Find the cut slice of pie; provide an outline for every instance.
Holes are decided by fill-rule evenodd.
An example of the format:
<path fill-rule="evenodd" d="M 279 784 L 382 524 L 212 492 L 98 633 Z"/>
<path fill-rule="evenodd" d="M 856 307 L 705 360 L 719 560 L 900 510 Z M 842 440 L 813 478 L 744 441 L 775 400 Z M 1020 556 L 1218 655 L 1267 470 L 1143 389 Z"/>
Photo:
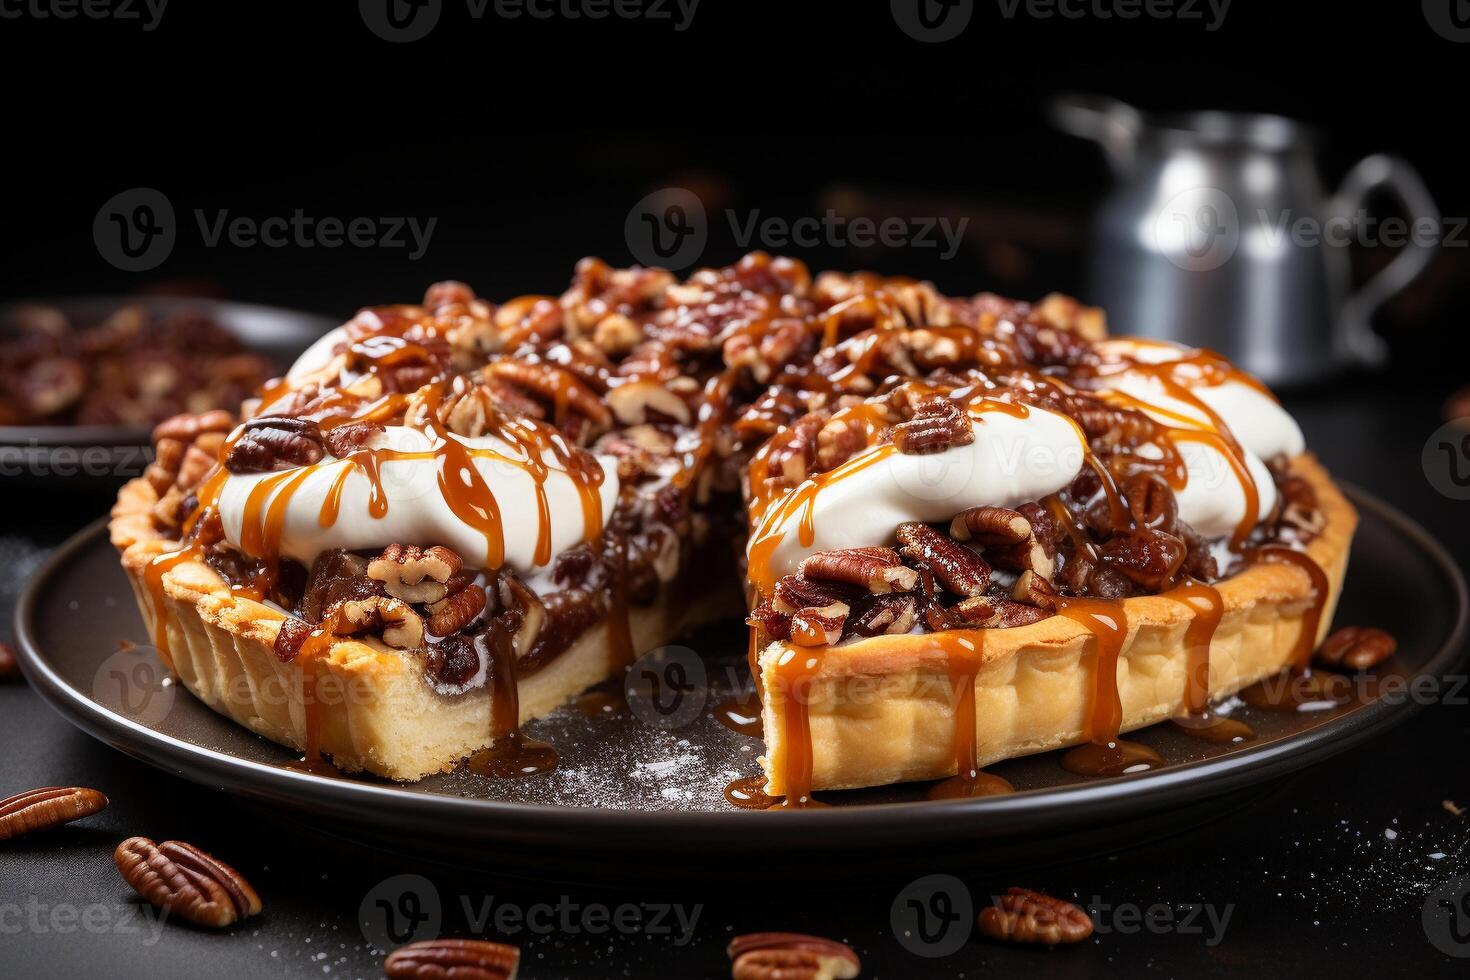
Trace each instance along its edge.
<path fill-rule="evenodd" d="M 523 738 L 518 730 L 694 623 L 747 609 L 766 732 L 767 792 L 808 803 L 811 791 L 958 775 L 960 793 L 987 786 L 979 767 L 993 760 L 1082 742 L 1068 764 L 1104 773 L 1138 761 L 1119 733 L 1173 716 L 1207 728 L 1210 700 L 1305 660 L 1334 603 L 1355 518 L 1274 398 L 1216 355 L 1157 342 L 1107 339 L 1099 312 L 1054 295 L 1033 306 L 988 295 L 946 299 L 927 284 L 863 274 L 810 276 L 800 263 L 759 254 L 688 278 L 583 260 L 567 293 L 491 305 L 457 282 L 434 285 L 421 305 L 369 308 L 320 341 L 241 413 L 178 417 L 158 427 L 156 465 L 120 493 L 111 528 L 161 655 L 205 703 L 319 763 L 410 780 L 460 764 L 500 777 L 536 773 L 555 763 L 555 749 Z"/>

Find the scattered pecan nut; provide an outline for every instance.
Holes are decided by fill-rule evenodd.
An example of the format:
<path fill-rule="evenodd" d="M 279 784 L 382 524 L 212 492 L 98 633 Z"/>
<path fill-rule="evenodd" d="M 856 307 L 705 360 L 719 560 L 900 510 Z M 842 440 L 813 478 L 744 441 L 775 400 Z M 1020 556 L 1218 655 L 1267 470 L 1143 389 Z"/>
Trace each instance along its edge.
<path fill-rule="evenodd" d="M 231 473 L 240 474 L 280 471 L 313 464 L 321 460 L 325 452 L 318 425 L 310 420 L 287 416 L 263 416 L 245 423 L 239 437 L 226 455 L 225 466 Z"/>
<path fill-rule="evenodd" d="M 0 840 L 11 839 L 31 832 L 49 829 L 93 814 L 108 806 L 108 798 L 97 790 L 81 787 L 46 787 L 28 791 L 0 800 Z"/>
<path fill-rule="evenodd" d="M 23 679 L 19 664 L 12 648 L 6 643 L 0 640 L 0 683 L 16 682 Z"/>
<path fill-rule="evenodd" d="M 1366 670 L 1378 665 L 1393 655 L 1397 648 L 1397 641 L 1392 635 L 1378 628 L 1349 626 L 1339 629 L 1330 635 L 1323 644 L 1317 655 L 1319 662 L 1327 666 L 1357 670 Z"/>
<path fill-rule="evenodd" d="M 1011 887 L 1004 895 L 996 897 L 994 903 L 980 912 L 978 919 L 979 930 L 986 936 L 1003 941 L 1052 945 L 1082 941 L 1092 934 L 1094 926 L 1088 914 L 1076 905 L 1030 889 Z"/>
<path fill-rule="evenodd" d="M 859 975 L 861 964 L 858 956 L 848 945 L 834 940 L 802 934 L 772 932 L 743 935 L 732 940 L 727 949 L 732 965 L 732 980 L 851 980 Z"/>
<path fill-rule="evenodd" d="M 940 584 L 950 592 L 963 598 L 967 598 L 983 595 L 989 584 L 991 567 L 980 555 L 927 525 L 919 522 L 905 522 L 896 529 L 901 554 L 913 562 L 922 564 L 931 570 Z"/>
<path fill-rule="evenodd" d="M 170 840 L 158 845 L 146 837 L 133 837 L 121 843 L 115 851 L 114 860 L 124 879 L 141 896 L 155 906 L 202 926 L 222 928 L 259 913 L 262 907 L 260 897 L 239 872 L 188 843 Z"/>
<path fill-rule="evenodd" d="M 521 951 L 515 946 L 481 940 L 451 939 L 436 939 L 417 942 L 398 948 L 385 959 L 384 970 L 389 980 L 437 980 L 451 977 L 466 980 L 516 980 Z"/>
<path fill-rule="evenodd" d="M 918 572 L 903 565 L 901 558 L 892 548 L 868 547 L 821 552 L 809 556 L 800 563 L 799 571 L 808 578 L 860 585 L 876 595 L 897 591 L 911 591 L 918 583 Z"/>
<path fill-rule="evenodd" d="M 369 578 L 381 582 L 389 595 L 408 603 L 437 603 L 447 596 L 446 582 L 462 568 L 462 560 L 453 550 L 436 544 L 426 550 L 414 545 L 403 545 L 394 543 L 368 564 L 366 572 Z"/>

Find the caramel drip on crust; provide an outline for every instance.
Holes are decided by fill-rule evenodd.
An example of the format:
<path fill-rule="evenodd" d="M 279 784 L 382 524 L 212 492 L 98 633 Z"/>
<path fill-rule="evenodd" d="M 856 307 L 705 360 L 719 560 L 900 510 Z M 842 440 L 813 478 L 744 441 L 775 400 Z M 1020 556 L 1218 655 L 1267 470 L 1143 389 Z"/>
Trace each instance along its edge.
<path fill-rule="evenodd" d="M 173 672 L 174 666 L 167 630 L 163 576 L 182 563 L 196 559 L 202 551 L 197 545 L 189 545 L 178 550 L 159 554 L 152 558 L 145 567 L 143 576 L 153 609 L 153 635 L 154 643 L 167 669 Z"/>
<path fill-rule="evenodd" d="M 518 685 L 516 674 L 516 658 L 510 636 L 504 629 L 492 628 L 478 643 L 490 658 L 489 674 L 491 714 L 490 721 L 491 746 L 472 755 L 467 764 L 470 770 L 478 775 L 499 778 L 518 778 L 546 773 L 555 768 L 558 761 L 556 750 L 547 743 L 527 737 L 520 731 Z"/>
<path fill-rule="evenodd" d="M 1145 746 L 1119 738 L 1123 714 L 1117 683 L 1119 658 L 1128 635 L 1128 620 L 1121 602 L 1087 598 L 1058 599 L 1058 614 L 1072 620 L 1087 629 L 1095 639 L 1096 654 L 1092 703 L 1084 732 L 1088 741 L 1065 752 L 1060 760 L 1064 768 L 1085 776 L 1112 776 L 1143 771 L 1162 765 L 1161 757 Z"/>
<path fill-rule="evenodd" d="M 782 743 L 785 749 L 783 770 L 786 793 L 775 809 L 791 810 L 827 806 L 812 797 L 814 754 L 810 728 L 809 704 L 815 676 L 820 667 L 825 649 L 788 647 L 773 666 L 777 723 L 780 727 Z"/>
<path fill-rule="evenodd" d="M 1240 697 L 1252 706 L 1277 710 L 1301 710 L 1337 701 L 1336 696 L 1321 683 L 1318 675 L 1311 670 L 1311 658 L 1316 646 L 1316 639 L 1331 587 L 1327 576 L 1318 563 L 1305 553 L 1282 545 L 1270 545 L 1246 551 L 1244 558 L 1248 564 L 1269 563 L 1293 565 L 1303 570 L 1309 577 L 1313 592 L 1311 603 L 1303 614 L 1299 633 L 1290 655 L 1291 665 L 1289 674 L 1265 679 L 1240 692 Z"/>
<path fill-rule="evenodd" d="M 1218 590 L 1211 586 L 1195 580 L 1189 580 L 1160 596 L 1180 603 L 1191 609 L 1193 616 L 1186 629 L 1184 641 L 1187 657 L 1185 703 L 1192 717 L 1204 715 L 1208 709 L 1209 692 L 1210 646 L 1224 612 L 1223 601 Z"/>
<path fill-rule="evenodd" d="M 954 748 L 956 775 L 932 786 L 928 792 L 928 799 L 947 799 L 999 795 L 1014 792 L 1014 788 L 1007 780 L 981 770 L 978 763 L 976 681 L 983 659 L 985 632 L 978 630 L 935 634 L 935 638 L 945 658 L 951 687 L 954 718 Z"/>

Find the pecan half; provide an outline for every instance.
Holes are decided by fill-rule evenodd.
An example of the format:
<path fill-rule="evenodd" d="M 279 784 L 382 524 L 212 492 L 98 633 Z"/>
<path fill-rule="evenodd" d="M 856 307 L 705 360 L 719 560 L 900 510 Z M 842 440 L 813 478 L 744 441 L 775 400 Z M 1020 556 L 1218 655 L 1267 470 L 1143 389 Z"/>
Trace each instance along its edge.
<path fill-rule="evenodd" d="M 801 646 L 829 646 L 840 640 L 850 609 L 849 604 L 838 601 L 825 606 L 802 608 L 791 615 L 791 640 Z"/>
<path fill-rule="evenodd" d="M 351 635 L 381 632 L 382 641 L 388 646 L 400 649 L 414 649 L 422 645 L 424 634 L 424 620 L 401 600 L 386 597 L 370 596 L 365 598 L 344 600 L 336 609 L 333 625 L 341 635 Z"/>
<path fill-rule="evenodd" d="M 557 408 L 568 408 L 584 417 L 603 430 L 612 424 L 612 413 L 599 397 L 573 373 L 556 365 L 508 360 L 492 362 L 485 370 L 487 374 L 526 390 L 547 401 Z"/>
<path fill-rule="evenodd" d="M 1011 591 L 1011 596 L 1016 602 L 1050 611 L 1055 611 L 1057 595 L 1051 584 L 1036 572 L 1027 569 L 1019 575 Z"/>
<path fill-rule="evenodd" d="M 322 458 L 325 452 L 317 424 L 309 420 L 286 416 L 264 416 L 246 422 L 239 437 L 226 455 L 225 466 L 231 473 L 241 474 L 277 471 L 314 464 Z"/>
<path fill-rule="evenodd" d="M 802 934 L 772 932 L 742 935 L 732 940 L 727 949 L 732 965 L 732 980 L 851 980 L 859 975 L 861 964 L 858 956 L 849 946 L 834 940 Z"/>
<path fill-rule="evenodd" d="M 889 548 L 870 547 L 820 552 L 810 555 L 800 563 L 799 571 L 809 578 L 860 585 L 875 594 L 912 590 L 917 583 L 918 573 L 904 566 L 899 555 Z"/>
<path fill-rule="evenodd" d="M 1015 571 L 1033 570 L 1050 580 L 1055 570 L 1055 561 L 1033 529 L 1031 522 L 1019 512 L 1001 507 L 983 506 L 967 509 L 955 517 L 951 523 L 950 536 L 958 541 L 974 541 L 984 548 L 986 558 L 995 565 Z"/>
<path fill-rule="evenodd" d="M 96 813 L 108 805 L 108 798 L 97 790 L 81 787 L 45 787 L 31 790 L 0 800 L 0 840 L 10 839 L 32 832 L 50 829 Z"/>
<path fill-rule="evenodd" d="M 454 551 L 443 546 L 435 545 L 426 550 L 414 545 L 403 545 L 394 543 L 368 564 L 366 571 L 367 577 L 381 582 L 389 595 L 408 603 L 437 603 L 447 596 L 446 582 L 462 568 L 462 560 Z"/>
<path fill-rule="evenodd" d="M 980 555 L 927 525 L 919 522 L 906 522 L 895 529 L 900 546 L 899 553 L 911 561 L 922 564 L 931 570 L 940 584 L 951 593 L 964 598 L 981 596 L 988 586 L 992 568 Z"/>
<path fill-rule="evenodd" d="M 625 425 L 639 425 L 649 421 L 649 413 L 654 412 L 685 425 L 689 424 L 691 417 L 687 403 L 676 394 L 655 381 L 633 381 L 618 385 L 607 393 L 607 402 L 619 421 Z"/>
<path fill-rule="evenodd" d="M 1003 941 L 1052 945 L 1082 941 L 1093 933 L 1093 923 L 1087 913 L 1074 904 L 1029 889 L 1013 887 L 1004 895 L 996 897 L 994 903 L 980 912 L 978 919 L 979 930 L 986 936 Z"/>
<path fill-rule="evenodd" d="M 213 433 L 228 434 L 234 427 L 235 423 L 233 414 L 223 410 L 213 410 L 199 414 L 182 414 L 173 416 L 159 423 L 153 430 L 152 440 L 155 444 L 164 440 L 172 440 L 185 444 L 192 443 L 205 433 Z"/>
<path fill-rule="evenodd" d="M 893 432 L 893 442 L 900 452 L 906 454 L 924 454 L 941 452 L 957 446 L 967 445 L 974 441 L 974 431 L 968 418 L 949 398 L 933 397 L 920 404 L 912 418 L 895 426 Z"/>
<path fill-rule="evenodd" d="M 0 641 L 0 683 L 20 682 L 23 678 L 18 662 L 13 650 L 9 644 Z"/>
<path fill-rule="evenodd" d="M 429 615 L 427 622 L 428 632 L 434 636 L 443 637 L 456 633 L 468 626 L 477 619 L 486 606 L 486 594 L 484 588 L 471 583 L 427 607 Z"/>
<path fill-rule="evenodd" d="M 260 912 L 262 907 L 260 897 L 238 871 L 195 847 L 182 841 L 166 841 L 160 845 L 145 837 L 133 837 L 118 845 L 113 858 L 123 877 L 136 892 L 152 904 L 202 926 L 222 928 Z"/>
<path fill-rule="evenodd" d="M 1397 641 L 1392 635 L 1378 628 L 1349 626 L 1337 630 L 1328 637 L 1317 654 L 1318 661 L 1326 666 L 1344 668 L 1352 670 L 1365 670 L 1376 666 L 1389 658 L 1397 651 Z"/>
<path fill-rule="evenodd" d="M 466 980 L 514 980 L 518 971 L 521 950 L 514 946 L 481 940 L 449 939 L 435 939 L 417 942 L 401 947 L 390 954 L 384 962 L 384 973 L 392 980 L 438 980 L 451 977 Z"/>
<path fill-rule="evenodd" d="M 1136 527 L 1176 534 L 1177 525 L 1177 502 L 1172 489 L 1161 476 L 1148 472 L 1138 472 L 1129 477 L 1124 483 L 1121 490 Z"/>
<path fill-rule="evenodd" d="M 847 584 L 827 581 L 814 580 L 799 574 L 784 576 L 775 584 L 770 603 L 776 611 L 789 615 L 803 608 L 824 606 L 837 602 L 850 602 L 860 593 Z"/>

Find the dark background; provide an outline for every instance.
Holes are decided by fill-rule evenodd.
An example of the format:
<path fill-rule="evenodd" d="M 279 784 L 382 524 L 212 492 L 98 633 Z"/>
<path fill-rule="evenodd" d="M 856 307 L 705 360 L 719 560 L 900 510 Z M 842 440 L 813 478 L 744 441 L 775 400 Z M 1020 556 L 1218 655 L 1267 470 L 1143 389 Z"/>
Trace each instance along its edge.
<path fill-rule="evenodd" d="M 453 2 L 428 40 L 390 45 L 369 33 L 353 3 L 172 3 L 154 32 L 121 21 L 0 19 L 0 78 L 5 94 L 4 297 L 185 289 L 345 316 L 362 304 L 416 299 L 430 280 L 461 277 L 492 298 L 562 289 L 581 255 L 631 262 L 622 224 L 633 203 L 658 187 L 693 187 L 713 206 L 794 218 L 855 198 L 873 211 L 970 214 L 975 239 L 948 262 L 931 250 L 822 249 L 799 253 L 813 268 L 862 266 L 932 278 L 949 292 L 989 289 L 1022 296 L 1083 288 L 1086 218 L 1111 182 L 1098 150 L 1048 128 L 1043 107 L 1060 90 L 1107 92 L 1154 111 L 1219 108 L 1285 113 L 1317 126 L 1328 185 L 1366 152 L 1397 152 L 1418 167 L 1447 217 L 1470 213 L 1461 146 L 1469 46 L 1440 37 L 1415 2 L 1358 6 L 1236 0 L 1214 33 L 1200 21 L 1005 18 L 984 2 L 960 39 L 930 46 L 906 37 L 884 4 L 704 1 L 684 33 L 668 22 L 471 19 Z M 1469 805 L 1464 708 L 1438 705 L 1386 738 L 1271 790 L 1211 826 L 1128 851 L 1032 871 L 1023 882 L 1080 900 L 1236 906 L 1225 942 L 1209 948 L 1198 935 L 1107 935 L 1076 950 L 1014 952 L 972 941 L 960 955 L 935 963 L 906 955 L 887 931 L 891 886 L 829 894 L 807 879 L 735 895 L 698 880 L 680 897 L 708 904 L 697 944 L 681 952 L 642 937 L 524 938 L 527 976 L 718 975 L 729 934 L 771 927 L 843 936 L 860 949 L 873 976 L 981 974 L 997 967 L 1076 977 L 1126 971 L 1184 976 L 1244 969 L 1267 975 L 1361 971 L 1449 975 L 1464 964 L 1437 953 L 1419 927 L 1420 906 L 1438 883 L 1468 870 L 1465 821 L 1440 808 L 1446 797 Z M 376 881 L 407 868 L 383 854 L 325 851 L 263 813 L 129 761 L 70 728 L 23 688 L 0 689 L 0 795 L 41 783 L 105 784 L 115 804 L 89 826 L 0 852 L 0 902 L 124 902 L 108 853 L 128 833 L 183 837 L 230 854 L 267 894 L 268 915 L 224 940 L 172 926 L 155 947 L 124 937 L 0 933 L 0 950 L 41 975 L 82 968 L 118 975 L 369 975 L 378 967 L 354 928 L 357 904 Z M 1470 553 L 1465 507 L 1434 491 L 1418 461 L 1447 394 L 1465 382 L 1466 250 L 1443 249 L 1429 273 L 1378 318 L 1396 354 L 1391 369 L 1288 396 L 1314 447 L 1335 473 L 1385 496 L 1424 524 L 1465 562 Z M 194 208 L 247 216 L 438 217 L 427 255 L 410 262 L 401 248 L 206 248 L 192 220 Z M 179 240 L 167 262 L 145 274 L 120 273 L 97 252 L 91 222 L 108 197 L 139 185 L 165 192 L 179 216 Z M 106 508 L 106 491 L 37 492 L 10 485 L 0 547 L 18 585 L 45 550 Z M 665 896 L 635 882 L 617 894 L 438 875 L 443 894 L 651 901 Z M 725 263 L 741 251 L 717 221 L 702 261 Z M 1021 881 L 969 879 L 977 896 Z M 1362 270 L 1387 261 L 1371 249 L 1355 257 Z"/>

